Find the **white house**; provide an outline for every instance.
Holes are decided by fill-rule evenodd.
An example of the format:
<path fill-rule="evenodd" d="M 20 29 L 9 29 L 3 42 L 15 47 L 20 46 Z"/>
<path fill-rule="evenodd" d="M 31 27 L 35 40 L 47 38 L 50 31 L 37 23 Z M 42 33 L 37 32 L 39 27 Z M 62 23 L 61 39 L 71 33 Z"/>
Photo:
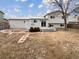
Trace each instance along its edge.
<path fill-rule="evenodd" d="M 64 27 L 64 21 L 62 16 L 61 11 L 57 10 L 58 11 L 51 12 L 46 14 L 44 17 L 48 19 L 48 23 L 49 27 L 62 28 Z M 74 22 L 78 20 L 77 19 L 74 15 L 69 15 L 68 13 L 67 22 L 68 23 L 72 21 Z"/>
<path fill-rule="evenodd" d="M 33 18 L 22 17 L 16 18 L 18 17 L 9 19 L 10 28 L 19 28 L 30 29 L 32 27 L 38 27 L 43 31 L 51 30 L 52 29 L 53 31 L 53 27 L 51 28 L 52 27 L 48 27 L 48 19 L 47 19 L 43 17 L 39 18 L 40 17 L 31 17 Z"/>
<path fill-rule="evenodd" d="M 10 18 L 9 20 L 10 28 L 21 28 L 30 29 L 32 27 L 38 27 L 43 31 L 52 31 L 57 29 L 55 28 L 63 28 L 64 26 L 64 21 L 62 17 L 61 11 L 53 11 L 55 12 L 48 13 L 43 17 L 29 17 L 31 18 L 25 17 L 18 17 Z M 77 19 L 75 17 L 69 16 L 68 17 L 68 22 L 67 23 L 70 21 L 74 21 Z"/>

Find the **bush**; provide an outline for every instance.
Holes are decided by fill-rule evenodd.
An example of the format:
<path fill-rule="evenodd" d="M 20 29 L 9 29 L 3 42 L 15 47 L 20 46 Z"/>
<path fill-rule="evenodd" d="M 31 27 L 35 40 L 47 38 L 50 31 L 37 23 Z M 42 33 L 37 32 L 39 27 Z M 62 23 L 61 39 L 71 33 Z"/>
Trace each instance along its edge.
<path fill-rule="evenodd" d="M 29 32 L 33 32 L 33 28 L 32 26 L 29 30 Z"/>
<path fill-rule="evenodd" d="M 30 32 L 40 32 L 40 28 L 38 27 L 34 27 L 36 28 L 31 27 L 29 31 Z"/>

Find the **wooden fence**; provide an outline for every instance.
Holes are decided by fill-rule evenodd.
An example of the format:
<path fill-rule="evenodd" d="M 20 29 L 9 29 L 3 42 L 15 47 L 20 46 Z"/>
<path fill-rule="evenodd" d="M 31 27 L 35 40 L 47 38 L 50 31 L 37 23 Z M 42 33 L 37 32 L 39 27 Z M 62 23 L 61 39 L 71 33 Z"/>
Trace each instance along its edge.
<path fill-rule="evenodd" d="M 67 25 L 68 28 L 79 29 L 79 22 L 72 22 Z"/>

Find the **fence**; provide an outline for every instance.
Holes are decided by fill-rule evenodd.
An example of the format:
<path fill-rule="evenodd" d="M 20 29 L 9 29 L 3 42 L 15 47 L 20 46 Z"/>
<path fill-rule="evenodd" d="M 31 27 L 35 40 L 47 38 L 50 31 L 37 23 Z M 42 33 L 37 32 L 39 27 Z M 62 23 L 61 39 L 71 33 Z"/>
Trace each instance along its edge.
<path fill-rule="evenodd" d="M 8 22 L 1 22 L 0 25 L 0 30 L 7 29 L 11 28 L 10 27 Z"/>
<path fill-rule="evenodd" d="M 69 23 L 67 26 L 68 28 L 79 29 L 79 22 L 71 22 L 73 23 Z"/>

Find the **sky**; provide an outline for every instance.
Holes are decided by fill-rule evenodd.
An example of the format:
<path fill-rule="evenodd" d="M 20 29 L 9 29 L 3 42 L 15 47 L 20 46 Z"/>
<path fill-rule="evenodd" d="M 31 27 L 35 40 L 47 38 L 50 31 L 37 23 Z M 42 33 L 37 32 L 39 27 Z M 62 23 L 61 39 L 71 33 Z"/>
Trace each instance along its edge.
<path fill-rule="evenodd" d="M 5 13 L 5 17 L 19 17 L 22 16 L 22 17 L 29 17 L 29 16 L 42 16 L 45 15 L 46 13 L 49 12 L 51 8 L 48 8 L 48 6 L 43 3 L 44 2 L 43 0 L 0 0 L 0 9 L 2 11 Z M 56 9 L 53 7 L 53 9 Z M 46 1 L 46 0 L 45 0 Z"/>
<path fill-rule="evenodd" d="M 48 10 L 47 6 L 44 5 L 42 1 L 43 0 L 0 0 L 0 10 L 4 12 L 6 17 L 10 17 L 23 16 L 27 16 L 25 17 L 30 16 L 43 16 Z"/>

